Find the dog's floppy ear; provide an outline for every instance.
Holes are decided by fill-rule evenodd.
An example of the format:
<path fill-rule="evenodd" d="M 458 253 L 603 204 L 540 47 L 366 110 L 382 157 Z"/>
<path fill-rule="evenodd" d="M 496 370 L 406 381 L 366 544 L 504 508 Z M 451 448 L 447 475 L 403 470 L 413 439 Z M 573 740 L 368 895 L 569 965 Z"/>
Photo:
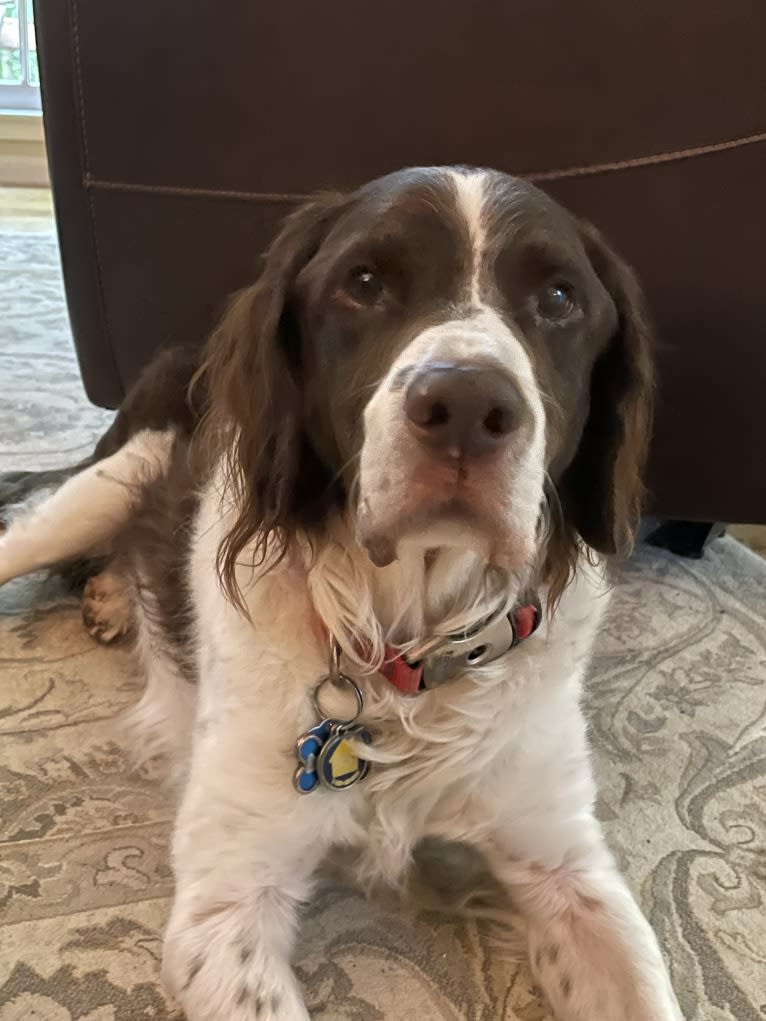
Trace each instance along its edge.
<path fill-rule="evenodd" d="M 631 549 L 642 506 L 643 494 L 642 474 L 652 430 L 653 390 L 652 340 L 642 293 L 634 273 L 608 246 L 593 227 L 582 223 L 581 232 L 586 251 L 597 274 L 616 306 L 618 317 L 616 329 L 595 364 L 591 375 L 590 407 L 580 444 L 559 485 L 559 493 L 565 516 L 586 543 L 601 553 L 627 552 Z"/>
<path fill-rule="evenodd" d="M 237 562 L 247 545 L 254 542 L 256 564 L 264 560 L 268 547 L 269 558 L 282 556 L 295 533 L 316 523 L 326 505 L 333 478 L 331 470 L 321 463 L 304 431 L 299 359 L 300 342 L 291 310 L 292 289 L 299 271 L 311 260 L 344 203 L 342 195 L 319 196 L 289 216 L 267 254 L 262 274 L 255 284 L 236 295 L 209 342 L 205 361 L 199 375 L 210 405 L 204 428 L 214 456 L 221 456 L 225 475 L 226 501 L 234 511 L 234 522 L 219 551 L 218 568 L 226 593 L 242 607 L 241 594 L 235 578 Z"/>

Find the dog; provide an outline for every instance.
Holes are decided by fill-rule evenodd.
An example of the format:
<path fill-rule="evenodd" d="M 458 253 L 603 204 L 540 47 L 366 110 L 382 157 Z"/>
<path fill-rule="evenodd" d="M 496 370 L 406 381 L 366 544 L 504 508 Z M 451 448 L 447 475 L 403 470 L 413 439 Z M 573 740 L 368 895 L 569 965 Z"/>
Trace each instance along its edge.
<path fill-rule="evenodd" d="M 608 601 L 607 558 L 630 549 L 642 501 L 641 474 L 652 422 L 652 342 L 640 288 L 632 272 L 599 235 L 529 183 L 499 172 L 466 168 L 414 168 L 391 174 L 348 194 L 321 194 L 289 216 L 267 254 L 260 278 L 235 297 L 202 356 L 164 352 L 139 380 L 92 458 L 49 497 L 15 518 L 0 542 L 0 581 L 84 555 L 104 555 L 108 565 L 85 586 L 84 615 L 91 632 L 106 641 L 132 629 L 148 685 L 131 718 L 147 754 L 164 753 L 180 790 L 172 853 L 176 892 L 164 943 L 163 978 L 192 1021 L 306 1021 L 308 1015 L 290 961 L 299 910 L 322 858 L 334 847 L 354 847 L 361 881 L 400 883 L 422 838 L 456 841 L 478 850 L 523 916 L 531 968 L 559 1021 L 676 1021 L 682 1017 L 656 938 L 621 878 L 593 813 L 595 791 L 580 700 L 589 654 Z"/>

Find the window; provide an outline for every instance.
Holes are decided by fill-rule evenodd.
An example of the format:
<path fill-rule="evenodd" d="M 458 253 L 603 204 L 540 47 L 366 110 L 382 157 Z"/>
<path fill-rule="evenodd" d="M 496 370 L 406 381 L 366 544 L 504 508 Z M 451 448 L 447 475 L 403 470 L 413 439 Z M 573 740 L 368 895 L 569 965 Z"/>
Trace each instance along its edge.
<path fill-rule="evenodd" d="M 16 110 L 40 110 L 40 92 L 33 6 L 32 0 L 0 0 L 0 108 Z"/>

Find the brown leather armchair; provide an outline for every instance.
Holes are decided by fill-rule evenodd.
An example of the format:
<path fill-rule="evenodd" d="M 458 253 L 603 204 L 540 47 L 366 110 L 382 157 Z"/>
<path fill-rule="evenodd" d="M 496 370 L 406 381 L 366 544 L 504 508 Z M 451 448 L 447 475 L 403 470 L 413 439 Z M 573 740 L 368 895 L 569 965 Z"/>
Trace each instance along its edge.
<path fill-rule="evenodd" d="M 766 521 L 766 370 L 764 260 L 766 225 L 766 6 L 754 0 L 731 0 L 725 5 L 651 0 L 629 5 L 603 0 L 523 4 L 509 0 L 446 4 L 441 0 L 388 0 L 384 3 L 237 0 L 220 8 L 197 0 L 168 0 L 130 11 L 117 0 L 36 0 L 47 141 L 70 315 L 87 394 L 96 403 L 113 407 L 158 345 L 201 341 L 221 309 L 225 295 L 254 277 L 261 253 L 283 214 L 317 187 L 348 187 L 401 165 L 460 162 L 495 166 L 537 180 L 568 206 L 594 221 L 641 272 L 661 339 L 659 408 L 649 478 L 657 514 L 725 521 Z"/>

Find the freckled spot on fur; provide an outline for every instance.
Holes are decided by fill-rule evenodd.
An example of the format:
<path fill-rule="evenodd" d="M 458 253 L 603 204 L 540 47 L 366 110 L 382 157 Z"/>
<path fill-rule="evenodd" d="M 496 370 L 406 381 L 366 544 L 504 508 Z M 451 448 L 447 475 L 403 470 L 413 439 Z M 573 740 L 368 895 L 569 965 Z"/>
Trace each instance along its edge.
<path fill-rule="evenodd" d="M 538 947 L 535 953 L 534 962 L 536 970 L 539 971 L 542 966 L 542 960 L 543 952 L 541 947 Z"/>
<path fill-rule="evenodd" d="M 280 1007 L 281 1003 L 280 998 L 278 994 L 272 994 L 270 1001 L 270 1006 L 272 1013 L 276 1014 Z"/>
<path fill-rule="evenodd" d="M 263 1010 L 264 1006 L 264 1000 L 259 996 L 255 998 L 254 1005 L 255 1015 L 257 1019 Z"/>
<path fill-rule="evenodd" d="M 188 973 L 185 985 L 183 987 L 183 991 L 188 989 L 204 965 L 204 957 L 201 956 L 196 958 L 192 964 Z"/>
<path fill-rule="evenodd" d="M 563 998 L 566 999 L 570 996 L 572 989 L 572 982 L 568 975 L 563 975 L 560 982 L 560 987 Z"/>
<path fill-rule="evenodd" d="M 190 921 L 193 926 L 201 925 L 207 922 L 211 919 L 231 909 L 234 905 L 230 902 L 214 902 L 195 913 Z"/>
<path fill-rule="evenodd" d="M 240 960 L 243 965 L 252 957 L 253 951 L 252 947 L 244 945 L 240 949 Z"/>
<path fill-rule="evenodd" d="M 243 986 L 240 991 L 237 998 L 235 1006 L 242 1006 L 249 994 L 249 991 L 247 987 Z"/>
<path fill-rule="evenodd" d="M 546 954 L 548 962 L 553 966 L 558 962 L 560 947 L 555 943 L 551 943 L 546 949 Z"/>

